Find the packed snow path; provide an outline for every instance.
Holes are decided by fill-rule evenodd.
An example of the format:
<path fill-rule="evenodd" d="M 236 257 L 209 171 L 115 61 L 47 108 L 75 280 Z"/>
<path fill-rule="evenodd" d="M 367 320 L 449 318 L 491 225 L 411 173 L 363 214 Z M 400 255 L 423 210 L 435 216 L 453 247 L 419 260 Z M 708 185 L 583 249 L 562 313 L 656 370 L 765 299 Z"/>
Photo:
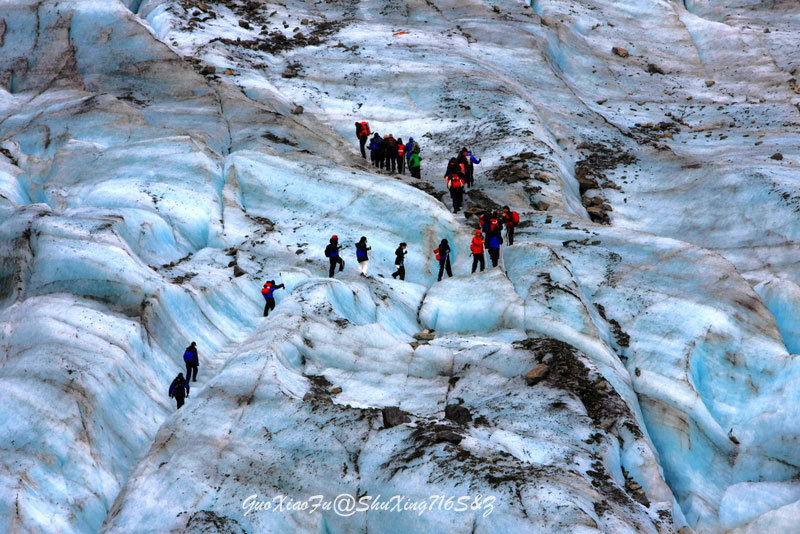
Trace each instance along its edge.
<path fill-rule="evenodd" d="M 14 0 L 0 7 L 0 422 L 0 530 L 14 532 L 178 531 L 233 532 L 550 532 L 791 531 L 800 515 L 798 377 L 796 320 L 800 306 L 797 199 L 800 9 L 794 2 L 619 2 L 347 1 L 269 3 L 179 0 L 37 2 Z M 468 243 L 474 220 L 450 214 L 441 179 L 446 160 L 464 145 L 483 158 L 467 208 L 512 204 L 526 220 L 499 268 L 469 277 Z M 243 499 L 338 494 L 495 495 L 494 510 L 421 514 L 245 513 Z M 352 122 L 364 119 L 378 132 L 416 138 L 423 147 L 423 181 L 373 172 L 357 155 Z M 353 247 L 345 249 L 346 272 L 329 281 L 323 247 L 334 232 L 349 246 L 366 234 L 372 248 L 371 279 L 356 277 Z M 201 348 L 201 381 L 179 413 L 165 393 L 191 340 Z M 431 251 L 443 237 L 453 245 L 455 278 L 436 284 Z M 270 319 L 261 319 L 260 283 L 272 278 L 287 284 Z M 408 241 L 407 282 L 391 280 L 394 247 Z M 409 423 L 385 429 L 380 409 L 392 405 L 408 413 Z M 466 407 L 471 418 L 445 418 L 446 405 Z"/>

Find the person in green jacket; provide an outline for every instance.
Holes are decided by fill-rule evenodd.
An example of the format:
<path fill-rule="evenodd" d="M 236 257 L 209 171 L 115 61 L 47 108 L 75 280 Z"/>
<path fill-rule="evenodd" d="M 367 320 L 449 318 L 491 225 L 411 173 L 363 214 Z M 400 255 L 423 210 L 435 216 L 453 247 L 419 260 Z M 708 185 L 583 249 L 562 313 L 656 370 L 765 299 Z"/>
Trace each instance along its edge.
<path fill-rule="evenodd" d="M 421 178 L 420 174 L 421 166 L 421 157 L 419 153 L 412 153 L 409 158 L 409 162 L 408 165 L 411 176 L 417 178 Z"/>

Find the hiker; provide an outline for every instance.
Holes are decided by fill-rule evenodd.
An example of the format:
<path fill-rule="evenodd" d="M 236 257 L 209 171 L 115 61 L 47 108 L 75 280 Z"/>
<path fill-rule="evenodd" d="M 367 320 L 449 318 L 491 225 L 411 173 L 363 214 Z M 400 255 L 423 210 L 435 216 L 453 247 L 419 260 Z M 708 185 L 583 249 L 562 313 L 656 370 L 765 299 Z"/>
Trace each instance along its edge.
<path fill-rule="evenodd" d="M 359 140 L 361 154 L 362 158 L 366 159 L 365 145 L 371 132 L 368 122 L 364 121 L 360 122 L 355 122 L 356 135 Z"/>
<path fill-rule="evenodd" d="M 268 280 L 263 286 L 261 293 L 265 300 L 264 317 L 268 316 L 269 312 L 275 308 L 275 303 L 274 292 L 278 289 L 284 289 L 286 285 L 282 284 L 276 285 L 274 280 Z"/>
<path fill-rule="evenodd" d="M 480 164 L 481 160 L 477 158 L 464 146 L 459 154 L 458 163 L 464 166 L 464 175 L 466 186 L 471 188 L 474 184 L 474 164 Z"/>
<path fill-rule="evenodd" d="M 367 237 L 362 236 L 359 241 L 355 246 L 356 251 L 356 255 L 361 276 L 365 278 L 369 263 L 368 252 L 372 248 L 367 246 Z"/>
<path fill-rule="evenodd" d="M 421 157 L 419 153 L 412 153 L 408 159 L 408 165 L 411 176 L 420 180 L 421 176 Z"/>
<path fill-rule="evenodd" d="M 473 255 L 472 272 L 474 274 L 479 263 L 480 265 L 480 271 L 483 272 L 485 268 L 484 243 L 481 230 L 480 229 L 476 229 L 470 245 L 470 250 Z"/>
<path fill-rule="evenodd" d="M 383 147 L 383 138 L 376 132 L 373 136 L 369 146 L 371 157 L 371 161 L 373 166 L 382 168 L 383 164 L 383 157 L 382 153 Z"/>
<path fill-rule="evenodd" d="M 399 246 L 395 252 L 396 256 L 395 263 L 396 271 L 392 275 L 393 278 L 398 278 L 401 280 L 405 280 L 405 275 L 404 260 L 407 253 L 406 249 L 408 245 L 404 242 L 401 242 Z"/>
<path fill-rule="evenodd" d="M 184 359 L 187 371 L 186 376 L 186 381 L 197 381 L 197 374 L 199 363 L 198 353 L 196 346 L 196 342 L 193 341 L 185 350 L 184 355 Z"/>
<path fill-rule="evenodd" d="M 451 250 L 448 243 L 447 239 L 442 239 L 438 248 L 433 250 L 436 255 L 436 258 L 439 262 L 439 266 L 438 281 L 441 281 L 445 269 L 449 277 L 453 276 L 451 268 L 450 255 Z"/>
<path fill-rule="evenodd" d="M 497 218 L 492 218 L 489 222 L 486 234 L 487 247 L 492 264 L 492 267 L 497 267 L 499 259 L 500 247 L 503 243 L 502 236 L 502 228 Z"/>
<path fill-rule="evenodd" d="M 456 172 L 446 176 L 446 184 L 451 196 L 454 214 L 460 211 L 463 200 L 464 184 L 463 178 L 460 172 Z"/>
<path fill-rule="evenodd" d="M 513 245 L 515 227 L 518 226 L 520 220 L 519 215 L 516 211 L 511 211 L 509 206 L 503 206 L 503 221 L 506 228 L 506 233 L 508 241 L 509 246 Z"/>
<path fill-rule="evenodd" d="M 445 174 L 445 178 L 451 175 L 456 174 L 461 172 L 456 158 L 451 158 L 448 162 Z"/>
<path fill-rule="evenodd" d="M 397 143 L 397 170 L 399 174 L 404 175 L 405 173 L 405 146 L 403 142 L 402 138 L 398 138 Z"/>
<path fill-rule="evenodd" d="M 190 387 L 189 383 L 185 381 L 182 373 L 179 373 L 175 379 L 172 382 L 169 388 L 169 396 L 177 401 L 177 409 L 181 408 L 184 403 L 184 398 L 189 397 Z"/>
<path fill-rule="evenodd" d="M 338 243 L 338 235 L 333 235 L 330 240 L 330 241 L 325 250 L 325 256 L 329 258 L 330 262 L 329 273 L 329 277 L 334 278 L 335 268 L 338 264 L 340 273 L 344 268 L 345 262 L 340 256 L 339 252 L 341 248 Z"/>
<path fill-rule="evenodd" d="M 415 153 L 420 154 L 420 148 L 418 144 L 413 137 L 410 137 L 408 142 L 405 147 L 406 159 L 410 159 L 411 155 Z"/>
<path fill-rule="evenodd" d="M 396 165 L 398 149 L 398 142 L 394 139 L 392 134 L 388 134 L 384 139 L 384 149 L 385 167 L 387 171 L 394 173 Z"/>

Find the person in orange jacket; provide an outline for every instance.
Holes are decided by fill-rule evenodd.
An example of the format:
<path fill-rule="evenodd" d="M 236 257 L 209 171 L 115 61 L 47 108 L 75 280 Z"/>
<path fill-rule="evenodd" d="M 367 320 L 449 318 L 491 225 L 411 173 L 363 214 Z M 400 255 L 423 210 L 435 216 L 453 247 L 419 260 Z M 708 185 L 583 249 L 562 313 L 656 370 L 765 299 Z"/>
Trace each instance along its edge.
<path fill-rule="evenodd" d="M 473 255 L 472 272 L 474 274 L 479 263 L 480 265 L 480 272 L 484 271 L 485 267 L 484 247 L 484 243 L 481 230 L 477 228 L 471 242 L 470 249 Z"/>

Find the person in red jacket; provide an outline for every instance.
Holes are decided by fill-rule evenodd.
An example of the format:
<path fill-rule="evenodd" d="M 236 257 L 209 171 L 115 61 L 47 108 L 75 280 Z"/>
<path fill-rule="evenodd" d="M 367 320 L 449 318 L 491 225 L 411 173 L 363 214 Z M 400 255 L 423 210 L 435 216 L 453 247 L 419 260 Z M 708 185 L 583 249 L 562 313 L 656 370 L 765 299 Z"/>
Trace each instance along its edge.
<path fill-rule="evenodd" d="M 397 143 L 397 167 L 398 173 L 404 175 L 405 173 L 405 154 L 406 148 L 402 139 L 403 138 L 398 138 Z"/>
<path fill-rule="evenodd" d="M 362 158 L 366 159 L 366 155 L 365 146 L 369 136 L 371 132 L 368 122 L 363 121 L 361 122 L 355 122 L 356 135 L 359 140 Z"/>
<path fill-rule="evenodd" d="M 519 216 L 517 212 L 510 210 L 509 206 L 503 206 L 503 222 L 505 226 L 507 235 L 508 245 L 513 245 L 515 227 L 519 224 Z"/>
<path fill-rule="evenodd" d="M 472 239 L 470 247 L 473 257 L 472 272 L 474 274 L 479 263 L 480 265 L 480 272 L 484 271 L 485 267 L 484 247 L 484 243 L 481 230 L 476 228 L 474 237 Z"/>
<path fill-rule="evenodd" d="M 265 299 L 264 317 L 267 317 L 270 311 L 275 308 L 274 290 L 281 289 L 285 288 L 284 284 L 280 284 L 276 285 L 274 280 L 270 280 L 265 283 L 261 291 L 262 295 Z"/>

